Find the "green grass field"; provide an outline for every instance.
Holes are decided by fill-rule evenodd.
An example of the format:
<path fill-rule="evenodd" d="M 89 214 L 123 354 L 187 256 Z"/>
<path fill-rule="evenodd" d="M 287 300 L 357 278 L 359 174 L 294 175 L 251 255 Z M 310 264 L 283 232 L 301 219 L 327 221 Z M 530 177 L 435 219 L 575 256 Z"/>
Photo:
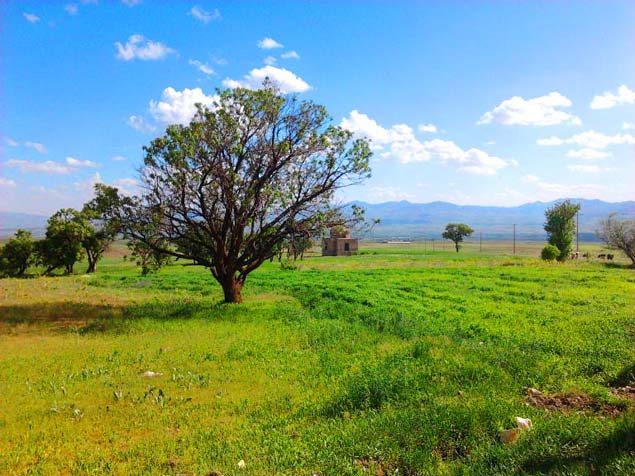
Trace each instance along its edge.
<path fill-rule="evenodd" d="M 0 280 L 0 474 L 15 475 L 627 475 L 635 475 L 635 399 L 614 389 L 635 384 L 635 271 L 620 264 L 581 260 L 562 265 L 540 263 L 534 250 L 507 257 L 500 252 L 432 252 L 419 246 L 368 245 L 356 256 L 345 258 L 309 257 L 291 271 L 269 262 L 249 277 L 242 306 L 220 304 L 222 293 L 207 270 L 178 263 L 143 278 L 136 267 L 122 261 L 119 247 L 99 266 L 97 275 Z M 514 416 L 531 418 L 534 427 L 509 446 L 499 442 L 499 431 L 514 427 Z M 534 387 L 562 404 L 537 408 L 528 401 L 525 387 Z M 144 377 L 146 371 L 161 372 L 162 376 Z"/>

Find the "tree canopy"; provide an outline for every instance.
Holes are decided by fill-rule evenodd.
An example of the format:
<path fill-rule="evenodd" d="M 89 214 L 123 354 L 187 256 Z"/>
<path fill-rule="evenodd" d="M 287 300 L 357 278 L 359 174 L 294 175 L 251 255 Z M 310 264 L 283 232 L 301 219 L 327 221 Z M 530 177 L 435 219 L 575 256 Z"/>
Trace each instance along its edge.
<path fill-rule="evenodd" d="M 581 208 L 579 204 L 574 204 L 569 200 L 565 200 L 558 203 L 545 211 L 546 220 L 544 226 L 548 236 L 548 243 L 555 246 L 560 250 L 560 254 L 557 259 L 559 261 L 564 261 L 568 259 L 572 250 L 572 245 L 575 232 L 575 217 Z"/>
<path fill-rule="evenodd" d="M 616 215 L 612 214 L 606 219 L 600 221 L 599 228 L 597 232 L 599 237 L 610 247 L 623 251 L 632 262 L 632 265 L 635 266 L 635 219 L 630 219 L 622 220 L 618 219 Z"/>
<path fill-rule="evenodd" d="M 460 247 L 460 243 L 467 237 L 471 236 L 474 230 L 465 224 L 450 223 L 446 225 L 445 231 L 441 234 L 443 238 L 454 242 L 456 251 L 458 254 Z"/>
<path fill-rule="evenodd" d="M 119 222 L 125 235 L 158 251 L 207 267 L 223 289 L 226 302 L 242 302 L 241 290 L 248 275 L 276 253 L 284 241 L 296 236 L 316 236 L 326 228 L 347 221 L 340 211 L 332 205 L 335 192 L 343 187 L 358 183 L 370 175 L 369 160 L 372 152 L 364 139 L 353 139 L 352 133 L 331 124 L 325 108 L 310 101 L 299 101 L 296 97 L 280 95 L 269 83 L 262 90 L 237 89 L 219 91 L 219 98 L 208 108 L 198 105 L 198 111 L 190 124 L 169 126 L 163 135 L 144 148 L 146 154 L 141 176 L 143 193 L 135 197 L 119 197 L 111 203 L 108 214 Z"/>

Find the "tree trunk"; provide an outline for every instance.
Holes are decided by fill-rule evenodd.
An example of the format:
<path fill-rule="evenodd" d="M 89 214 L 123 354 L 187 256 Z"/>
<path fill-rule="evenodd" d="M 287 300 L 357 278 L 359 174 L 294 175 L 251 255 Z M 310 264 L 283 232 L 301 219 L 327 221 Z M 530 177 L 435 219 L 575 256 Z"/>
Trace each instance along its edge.
<path fill-rule="evenodd" d="M 228 277 L 222 280 L 220 284 L 221 284 L 224 294 L 224 303 L 235 303 L 237 304 L 242 303 L 242 297 L 241 290 L 242 292 L 243 283 L 237 280 L 232 274 Z"/>
<path fill-rule="evenodd" d="M 455 242 L 455 246 L 457 254 L 459 252 L 459 248 L 460 248 L 459 242 Z"/>
<path fill-rule="evenodd" d="M 88 267 L 86 273 L 87 274 L 96 272 L 96 260 L 93 260 L 89 258 L 88 261 Z"/>

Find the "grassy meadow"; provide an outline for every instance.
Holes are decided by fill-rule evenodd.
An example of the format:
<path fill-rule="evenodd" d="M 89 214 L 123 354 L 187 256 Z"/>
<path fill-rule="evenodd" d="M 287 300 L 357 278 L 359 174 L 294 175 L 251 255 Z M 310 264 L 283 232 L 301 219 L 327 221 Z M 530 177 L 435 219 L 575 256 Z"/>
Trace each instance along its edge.
<path fill-rule="evenodd" d="M 124 259 L 118 247 L 99 265 L 97 274 L 0 280 L 0 474 L 20 475 L 635 475 L 635 398 L 616 389 L 635 384 L 635 271 L 621 264 L 582 260 L 561 264 L 546 264 L 536 258 L 541 245 L 521 247 L 515 257 L 506 243 L 498 250 L 453 252 L 450 246 L 434 253 L 420 245 L 362 245 L 358 256 L 323 258 L 312 255 L 290 270 L 269 262 L 248 277 L 242 306 L 221 304 L 222 293 L 207 270 L 178 262 L 146 277 Z M 499 432 L 514 427 L 514 416 L 530 418 L 534 425 L 512 444 L 501 444 Z M 526 395 L 530 386 L 551 397 L 552 404 L 537 406 Z M 148 370 L 162 375 L 146 378 Z"/>

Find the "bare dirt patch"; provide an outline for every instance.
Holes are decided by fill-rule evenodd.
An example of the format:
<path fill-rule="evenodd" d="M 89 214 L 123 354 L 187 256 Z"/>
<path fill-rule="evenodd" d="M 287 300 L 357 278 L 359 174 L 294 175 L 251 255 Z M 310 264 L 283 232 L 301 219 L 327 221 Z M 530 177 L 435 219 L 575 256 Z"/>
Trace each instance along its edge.
<path fill-rule="evenodd" d="M 528 404 L 536 408 L 544 409 L 550 411 L 574 412 L 583 413 L 591 413 L 612 416 L 618 415 L 626 409 L 626 404 L 616 404 L 601 402 L 581 393 L 569 392 L 571 393 L 559 393 L 548 395 L 534 388 L 528 388 L 526 391 Z"/>

